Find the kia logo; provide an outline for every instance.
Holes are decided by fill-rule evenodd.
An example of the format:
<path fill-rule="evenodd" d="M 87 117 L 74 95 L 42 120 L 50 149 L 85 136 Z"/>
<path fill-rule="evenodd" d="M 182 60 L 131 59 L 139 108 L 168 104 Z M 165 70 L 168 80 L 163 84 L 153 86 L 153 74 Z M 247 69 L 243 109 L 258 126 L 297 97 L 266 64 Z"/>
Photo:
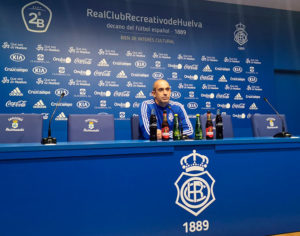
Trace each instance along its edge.
<path fill-rule="evenodd" d="M 25 56 L 23 54 L 17 53 L 13 53 L 15 54 L 11 54 L 10 57 L 11 60 L 17 62 L 21 62 L 25 60 Z"/>
<path fill-rule="evenodd" d="M 63 92 L 65 97 L 66 96 L 70 93 L 69 92 L 68 90 L 63 88 L 60 88 L 55 90 L 55 94 L 58 96 L 62 96 L 61 95 Z"/>
<path fill-rule="evenodd" d="M 198 104 L 194 102 L 189 102 L 187 105 L 188 108 L 191 109 L 197 109 L 198 108 Z"/>
<path fill-rule="evenodd" d="M 37 66 L 32 69 L 33 73 L 40 75 L 45 74 L 47 73 L 47 69 L 45 67 Z"/>
<path fill-rule="evenodd" d="M 160 72 L 154 72 L 152 75 L 153 78 L 156 79 L 162 79 L 164 76 L 165 75 Z"/>
<path fill-rule="evenodd" d="M 173 91 L 171 94 L 171 96 L 173 99 L 177 99 L 181 97 L 181 93 L 177 91 Z"/>
<path fill-rule="evenodd" d="M 243 71 L 242 67 L 238 66 L 234 66 L 236 67 L 233 67 L 233 71 L 236 73 L 241 73 Z"/>
<path fill-rule="evenodd" d="M 147 64 L 145 61 L 139 60 L 135 62 L 135 66 L 138 68 L 144 68 L 148 65 Z"/>
<path fill-rule="evenodd" d="M 90 107 L 90 103 L 87 101 L 78 101 L 76 104 L 78 108 L 82 109 L 86 109 Z"/>
<path fill-rule="evenodd" d="M 248 81 L 251 83 L 256 83 L 257 81 L 257 77 L 253 76 L 249 76 L 251 77 L 248 77 Z"/>

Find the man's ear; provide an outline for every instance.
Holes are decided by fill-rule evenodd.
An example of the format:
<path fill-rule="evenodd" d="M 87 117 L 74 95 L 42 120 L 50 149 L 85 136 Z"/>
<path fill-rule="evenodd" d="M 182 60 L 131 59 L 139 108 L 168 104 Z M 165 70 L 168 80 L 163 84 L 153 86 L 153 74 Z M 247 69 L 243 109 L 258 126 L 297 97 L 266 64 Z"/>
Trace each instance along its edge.
<path fill-rule="evenodd" d="M 153 89 L 152 94 L 152 96 L 155 97 L 155 91 Z"/>

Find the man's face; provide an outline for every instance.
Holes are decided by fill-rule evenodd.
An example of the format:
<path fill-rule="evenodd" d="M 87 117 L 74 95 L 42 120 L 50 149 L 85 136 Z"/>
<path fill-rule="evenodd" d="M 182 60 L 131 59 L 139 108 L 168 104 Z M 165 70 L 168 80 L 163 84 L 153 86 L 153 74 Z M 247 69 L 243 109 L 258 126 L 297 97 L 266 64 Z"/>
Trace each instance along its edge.
<path fill-rule="evenodd" d="M 154 97 L 157 104 L 164 107 L 165 106 L 169 103 L 171 93 L 171 89 L 169 84 L 168 82 L 163 80 L 158 80 L 160 81 L 156 81 L 155 85 L 155 89 L 152 93 L 152 94 Z"/>

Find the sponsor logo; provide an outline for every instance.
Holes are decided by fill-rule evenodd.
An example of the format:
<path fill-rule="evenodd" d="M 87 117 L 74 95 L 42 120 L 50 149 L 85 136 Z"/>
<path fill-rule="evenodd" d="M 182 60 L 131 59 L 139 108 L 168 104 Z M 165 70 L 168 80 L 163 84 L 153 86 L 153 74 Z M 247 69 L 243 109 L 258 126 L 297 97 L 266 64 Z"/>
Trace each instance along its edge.
<path fill-rule="evenodd" d="M 71 63 L 72 59 L 69 57 L 64 58 L 62 57 L 58 58 L 60 57 L 53 57 L 53 61 L 56 62 L 64 63 L 69 64 Z"/>
<path fill-rule="evenodd" d="M 70 79 L 68 83 L 68 85 L 73 86 L 91 86 L 91 85 L 87 80 L 83 80 L 75 79 L 77 80 L 71 79 Z"/>
<path fill-rule="evenodd" d="M 100 71 L 96 70 L 95 72 L 94 70 L 94 76 L 103 77 L 110 77 L 111 75 L 111 71 L 106 70 L 104 71 Z"/>
<path fill-rule="evenodd" d="M 208 76 L 201 75 L 200 78 L 200 80 L 211 81 L 214 79 L 214 75 L 206 75 Z"/>
<path fill-rule="evenodd" d="M 232 114 L 232 117 L 235 118 L 241 119 L 245 119 L 246 117 L 245 113 L 240 113 L 242 114 Z"/>
<path fill-rule="evenodd" d="M 248 74 L 259 74 L 255 71 L 255 67 L 251 66 L 249 67 L 249 71 L 245 72 Z"/>
<path fill-rule="evenodd" d="M 136 102 L 133 103 L 133 108 L 139 108 L 140 107 L 140 103 Z"/>
<path fill-rule="evenodd" d="M 119 52 L 118 54 L 115 50 L 103 49 L 99 49 L 98 54 L 101 56 L 119 56 Z"/>
<path fill-rule="evenodd" d="M 261 99 L 261 96 L 255 95 L 246 95 L 246 98 L 249 99 Z"/>
<path fill-rule="evenodd" d="M 224 60 L 225 63 L 240 63 L 240 62 L 237 58 L 225 57 Z"/>
<path fill-rule="evenodd" d="M 214 56 L 204 56 L 204 54 L 201 58 L 201 61 L 208 62 L 218 62 L 218 58 L 217 60 Z"/>
<path fill-rule="evenodd" d="M 166 53 L 160 53 L 154 52 L 152 56 L 153 58 L 158 59 L 171 59 L 171 57 Z"/>
<path fill-rule="evenodd" d="M 28 72 L 28 69 L 27 68 L 23 68 L 9 67 L 5 67 L 4 69 L 5 71 L 14 72 L 19 72 L 23 73 Z"/>
<path fill-rule="evenodd" d="M 17 62 L 21 62 L 25 60 L 25 56 L 22 54 L 18 53 L 14 53 L 10 55 L 10 59 L 13 61 Z"/>
<path fill-rule="evenodd" d="M 149 74 L 141 73 L 131 73 L 131 77 L 135 77 L 148 78 L 149 76 Z"/>
<path fill-rule="evenodd" d="M 114 81 L 106 81 L 100 80 L 98 84 L 99 87 L 119 87 L 119 84 Z"/>
<path fill-rule="evenodd" d="M 51 91 L 41 90 L 28 90 L 28 94 L 39 95 L 50 95 L 51 93 Z"/>
<path fill-rule="evenodd" d="M 139 60 L 135 62 L 135 67 L 140 68 L 144 68 L 148 65 L 147 64 L 145 61 Z"/>
<path fill-rule="evenodd" d="M 198 108 L 198 104 L 194 102 L 189 102 L 187 105 L 188 108 L 191 109 L 197 109 Z"/>
<path fill-rule="evenodd" d="M 17 86 L 16 88 L 12 90 L 9 94 L 9 96 L 23 96 L 23 94 Z"/>
<path fill-rule="evenodd" d="M 105 59 L 102 59 L 97 65 L 97 66 L 102 67 L 108 67 L 109 65 Z"/>
<path fill-rule="evenodd" d="M 241 46 L 242 46 L 246 43 L 248 42 L 248 34 L 245 30 L 246 26 L 241 23 L 240 23 L 236 25 L 235 24 L 236 30 L 234 32 L 234 41 L 240 45 Z"/>
<path fill-rule="evenodd" d="M 198 80 L 198 75 L 194 74 L 196 75 L 184 75 L 185 80 L 186 79 L 193 80 Z M 204 75 L 203 77 L 205 77 Z"/>
<path fill-rule="evenodd" d="M 108 91 L 96 91 L 95 89 L 94 94 L 95 96 L 108 97 L 112 96 L 111 95 L 111 91 L 107 90 Z"/>
<path fill-rule="evenodd" d="M 117 74 L 116 78 L 127 78 L 127 76 L 123 70 L 121 71 Z"/>
<path fill-rule="evenodd" d="M 60 88 L 55 90 L 55 95 L 57 96 L 61 96 L 62 93 L 64 93 L 64 96 L 68 96 L 69 95 L 69 91 L 68 90 L 63 88 Z"/>
<path fill-rule="evenodd" d="M 146 85 L 141 82 L 136 82 L 128 81 L 126 85 L 128 87 L 135 87 L 142 88 L 146 88 Z"/>
<path fill-rule="evenodd" d="M 203 90 L 218 90 L 219 89 L 216 85 L 212 84 L 203 84 L 202 87 Z"/>
<path fill-rule="evenodd" d="M 186 64 L 184 66 L 184 70 L 198 70 L 198 66 L 200 65 L 194 64 L 190 65 Z"/>
<path fill-rule="evenodd" d="M 27 84 L 27 80 L 26 82 L 23 78 L 10 77 L 9 79 L 6 75 L 5 78 L 4 76 L 1 82 L 4 84 L 10 84 L 8 83 L 13 84 Z"/>
<path fill-rule="evenodd" d="M 70 46 L 72 47 L 69 47 L 68 52 L 71 54 L 90 54 L 92 53 L 85 48 L 81 48 L 77 47 Z"/>
<path fill-rule="evenodd" d="M 81 100 L 83 101 L 78 101 L 76 104 L 77 107 L 81 109 L 86 109 L 90 107 L 90 103 L 87 101 Z"/>
<path fill-rule="evenodd" d="M 19 50 L 27 50 L 27 46 L 26 48 L 22 43 L 7 42 L 3 42 L 2 47 L 4 49 Z"/>
<path fill-rule="evenodd" d="M 60 52 L 60 48 L 59 50 L 56 46 L 50 45 L 46 45 L 38 44 L 36 48 L 37 51 L 52 52 Z"/>
<path fill-rule="evenodd" d="M 32 69 L 33 73 L 38 75 L 42 75 L 47 73 L 47 69 L 45 67 L 37 66 Z"/>
<path fill-rule="evenodd" d="M 182 69 L 182 64 L 168 64 L 168 68 L 178 69 Z"/>
<path fill-rule="evenodd" d="M 237 104 L 233 103 L 235 104 L 232 104 L 232 108 L 235 109 L 245 109 L 245 103 L 241 103 Z"/>
<path fill-rule="evenodd" d="M 130 108 L 131 105 L 130 102 L 120 103 L 115 102 L 114 105 L 116 107 L 126 108 Z"/>
<path fill-rule="evenodd" d="M 214 93 L 206 94 L 202 94 L 201 92 L 201 97 L 208 98 L 208 99 L 212 99 L 216 96 L 215 95 Z"/>
<path fill-rule="evenodd" d="M 227 82 L 227 80 L 225 76 L 223 75 L 219 78 L 218 82 Z"/>
<path fill-rule="evenodd" d="M 230 94 L 228 93 L 220 94 L 219 92 L 216 96 L 217 99 L 229 99 L 230 98 Z"/>
<path fill-rule="evenodd" d="M 153 78 L 156 79 L 160 79 L 164 78 L 164 74 L 160 72 L 154 72 L 152 75 Z"/>
<path fill-rule="evenodd" d="M 140 92 L 137 93 L 135 97 L 136 98 L 146 98 L 146 97 L 141 89 Z"/>
<path fill-rule="evenodd" d="M 215 67 L 215 70 L 218 71 L 224 71 L 229 72 L 230 70 L 230 68 L 222 67 Z"/>
<path fill-rule="evenodd" d="M 121 119 L 125 119 L 126 117 L 126 113 L 124 112 L 119 112 L 119 118 Z"/>
<path fill-rule="evenodd" d="M 227 104 L 217 104 L 217 107 L 221 107 L 223 109 L 230 109 L 231 106 L 230 103 L 225 103 Z"/>
<path fill-rule="evenodd" d="M 89 70 L 75 70 L 77 69 L 73 70 L 73 73 L 76 74 L 80 74 L 82 76 L 90 76 L 91 74 L 91 70 L 87 69 Z"/>
<path fill-rule="evenodd" d="M 23 100 L 18 100 L 20 101 L 13 102 L 9 100 L 10 101 L 7 101 L 5 106 L 8 107 L 26 107 L 26 105 L 27 101 Z"/>
<path fill-rule="evenodd" d="M 71 103 L 59 103 L 51 102 L 51 106 L 56 107 L 56 106 L 65 107 L 71 107 L 74 105 Z"/>
<path fill-rule="evenodd" d="M 255 103 L 252 103 L 249 108 L 249 110 L 258 110 L 258 108 Z"/>
<path fill-rule="evenodd" d="M 130 95 L 130 91 L 125 91 L 119 92 L 121 91 L 115 91 L 113 95 L 115 97 L 129 97 Z"/>
<path fill-rule="evenodd" d="M 192 84 L 183 83 L 179 83 L 178 88 L 181 89 L 196 89 L 196 87 Z"/>
<path fill-rule="evenodd" d="M 23 6 L 21 12 L 23 21 L 27 30 L 31 32 L 38 33 L 42 33 L 47 32 L 48 29 L 51 22 L 52 17 L 52 13 L 50 9 L 44 4 L 38 1 L 33 1 Z"/>
<path fill-rule="evenodd" d="M 241 73 L 243 70 L 244 69 L 240 66 L 235 66 L 234 68 L 233 66 L 233 70 L 232 68 L 233 72 L 237 73 Z"/>
<path fill-rule="evenodd" d="M 177 91 L 172 91 L 171 94 L 171 98 L 175 99 L 179 99 L 181 97 L 181 93 Z"/>
<path fill-rule="evenodd" d="M 243 98 L 239 92 L 234 98 L 234 100 L 243 100 Z"/>
<path fill-rule="evenodd" d="M 236 85 L 230 85 L 226 84 L 225 86 L 225 90 L 241 90 L 241 88 Z"/>
<path fill-rule="evenodd" d="M 75 58 L 74 60 L 74 64 L 90 65 L 92 64 L 92 59 L 88 58 L 81 59 L 79 58 Z"/>
<path fill-rule="evenodd" d="M 63 113 L 65 112 L 61 112 L 55 119 L 57 121 L 67 121 L 68 120 L 65 114 Z"/>
<path fill-rule="evenodd" d="M 178 60 L 182 60 L 195 61 L 195 58 L 191 55 L 182 54 L 178 54 L 177 58 Z"/>
<path fill-rule="evenodd" d="M 135 51 L 127 50 L 125 55 L 128 57 L 132 57 L 145 58 L 146 57 L 144 53 L 139 51 Z"/>
<path fill-rule="evenodd" d="M 246 65 L 247 64 L 261 64 L 260 60 L 259 59 L 247 58 L 245 60 Z"/>
<path fill-rule="evenodd" d="M 247 88 L 248 91 L 261 91 L 263 90 L 259 87 L 261 86 L 258 86 L 248 85 Z"/>
<path fill-rule="evenodd" d="M 249 76 L 248 78 L 248 82 L 252 83 L 256 83 L 257 81 L 257 77 L 253 76 Z"/>
<path fill-rule="evenodd" d="M 42 109 L 46 108 L 46 107 L 43 101 L 41 100 L 40 100 L 32 106 L 34 107 L 32 108 L 38 109 Z"/>
<path fill-rule="evenodd" d="M 60 85 L 60 82 L 56 82 L 58 81 L 55 79 L 50 79 L 46 78 L 42 79 L 43 78 L 39 78 L 36 80 L 36 84 L 41 85 Z"/>
<path fill-rule="evenodd" d="M 113 61 L 112 63 L 113 65 L 122 66 L 131 66 L 132 64 L 133 63 L 125 62 L 117 61 Z"/>
<path fill-rule="evenodd" d="M 235 77 L 230 77 L 231 82 L 232 81 L 236 81 L 243 82 L 245 81 L 245 78 Z"/>

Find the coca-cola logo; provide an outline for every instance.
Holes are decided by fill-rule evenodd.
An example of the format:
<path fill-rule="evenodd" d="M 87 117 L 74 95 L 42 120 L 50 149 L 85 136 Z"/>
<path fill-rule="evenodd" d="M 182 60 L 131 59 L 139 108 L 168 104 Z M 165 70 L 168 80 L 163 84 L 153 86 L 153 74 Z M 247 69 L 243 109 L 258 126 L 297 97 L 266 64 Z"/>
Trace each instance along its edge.
<path fill-rule="evenodd" d="M 23 100 L 18 100 L 20 101 L 13 102 L 9 100 L 9 101 L 6 102 L 6 107 L 26 107 L 26 105 L 27 101 Z"/>

